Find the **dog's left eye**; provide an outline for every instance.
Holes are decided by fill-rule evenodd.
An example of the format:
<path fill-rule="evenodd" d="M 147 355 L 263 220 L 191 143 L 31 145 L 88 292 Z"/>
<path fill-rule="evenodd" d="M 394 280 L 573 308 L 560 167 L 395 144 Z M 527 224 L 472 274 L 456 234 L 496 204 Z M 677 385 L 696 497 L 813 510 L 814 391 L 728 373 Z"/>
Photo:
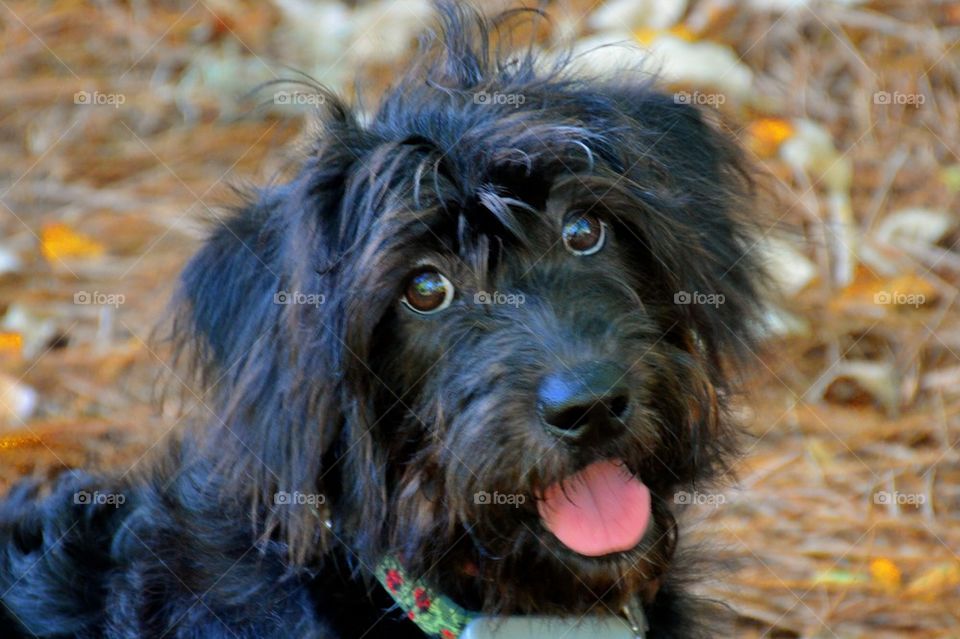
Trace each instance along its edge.
<path fill-rule="evenodd" d="M 587 213 L 570 217 L 563 227 L 562 234 L 564 245 L 573 254 L 579 256 L 591 255 L 597 252 L 603 247 L 606 236 L 606 225 L 594 215 Z"/>
<path fill-rule="evenodd" d="M 415 272 L 409 279 L 401 302 L 413 311 L 420 314 L 432 314 L 446 309 L 453 300 L 454 288 L 449 279 L 432 267 L 427 267 Z"/>

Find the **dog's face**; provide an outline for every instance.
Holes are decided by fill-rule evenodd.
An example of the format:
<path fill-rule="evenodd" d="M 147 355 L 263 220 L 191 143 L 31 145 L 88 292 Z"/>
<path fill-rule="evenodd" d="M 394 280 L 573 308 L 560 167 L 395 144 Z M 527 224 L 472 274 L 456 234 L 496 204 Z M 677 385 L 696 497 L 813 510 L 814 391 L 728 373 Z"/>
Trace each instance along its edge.
<path fill-rule="evenodd" d="M 495 233 L 496 217 L 476 202 L 477 225 L 489 216 L 487 234 L 444 223 L 463 216 L 462 208 L 417 215 L 409 238 L 397 250 L 397 279 L 359 285 L 368 300 L 384 287 L 390 290 L 370 371 L 385 387 L 375 435 L 389 465 L 391 542 L 421 568 L 446 577 L 445 589 L 470 593 L 475 578 L 504 586 L 504 591 L 486 591 L 491 603 L 504 601 L 506 589 L 519 595 L 518 608 L 543 610 L 554 604 L 568 610 L 571 602 L 619 601 L 623 592 L 636 592 L 637 581 L 651 582 L 666 568 L 675 538 L 667 505 L 677 484 L 693 480 L 694 429 L 713 428 L 708 419 L 691 424 L 691 413 L 714 412 L 709 380 L 674 305 L 674 296 L 633 218 L 640 213 L 611 176 L 562 174 L 533 177 L 534 191 L 517 188 L 510 224 Z"/>
<path fill-rule="evenodd" d="M 269 534 L 281 534 L 295 556 L 307 560 L 332 543 L 346 544 L 369 566 L 387 552 L 465 603 L 507 611 L 587 611 L 600 601 L 615 611 L 633 597 L 653 594 L 673 555 L 677 535 L 671 511 L 674 491 L 715 474 L 730 443 L 723 412 L 726 383 L 722 359 L 747 346 L 756 305 L 755 270 L 742 217 L 745 186 L 735 150 L 692 109 L 644 86 L 541 78 L 528 61 L 506 70 L 485 70 L 481 58 L 452 45 L 449 71 L 429 85 L 414 77 L 390 95 L 371 124 L 360 126 L 344 107 L 333 106 L 317 147 L 294 183 L 267 191 L 219 230 L 185 272 L 180 328 L 200 345 L 200 365 L 220 407 L 220 418 L 238 444 L 227 463 L 261 506 Z M 273 503 L 276 491 L 324 493 L 328 532 L 313 513 Z M 474 100 L 477 94 L 523 96 L 523 100 Z"/>

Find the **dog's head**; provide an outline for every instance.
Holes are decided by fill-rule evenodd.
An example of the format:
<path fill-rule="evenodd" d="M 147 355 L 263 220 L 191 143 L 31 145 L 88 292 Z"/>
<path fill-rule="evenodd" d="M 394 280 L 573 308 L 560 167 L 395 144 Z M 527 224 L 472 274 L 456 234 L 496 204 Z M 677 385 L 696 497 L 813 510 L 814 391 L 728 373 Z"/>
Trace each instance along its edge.
<path fill-rule="evenodd" d="M 332 543 L 347 544 L 367 567 L 389 553 L 462 600 L 488 609 L 575 612 L 602 602 L 614 607 L 638 592 L 651 592 L 670 561 L 677 535 L 671 513 L 674 492 L 718 473 L 730 444 L 724 413 L 729 361 L 749 347 L 759 267 L 749 253 L 747 182 L 736 148 L 697 111 L 637 80 L 581 80 L 560 65 L 545 71 L 530 53 L 508 60 L 489 52 L 484 22 L 450 9 L 434 56 L 393 89 L 367 124 L 329 95 L 319 136 L 295 181 L 268 189 L 219 227 L 184 273 L 177 330 L 181 343 L 197 351 L 200 371 L 218 412 L 216 445 L 239 486 L 249 487 L 269 534 L 286 542 L 297 559 L 311 562 Z M 278 503 L 275 494 L 324 496 Z"/>

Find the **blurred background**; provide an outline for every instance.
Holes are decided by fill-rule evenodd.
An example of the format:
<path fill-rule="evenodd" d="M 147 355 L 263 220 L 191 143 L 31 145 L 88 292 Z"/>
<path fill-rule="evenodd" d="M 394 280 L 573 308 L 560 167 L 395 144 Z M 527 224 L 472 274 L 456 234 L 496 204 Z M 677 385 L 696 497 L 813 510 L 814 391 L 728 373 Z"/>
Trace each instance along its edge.
<path fill-rule="evenodd" d="M 771 312 L 767 344 L 737 410 L 750 433 L 736 483 L 721 493 L 690 496 L 687 524 L 728 566 L 697 588 L 730 603 L 739 616 L 737 637 L 960 637 L 960 317 L 956 306 L 960 276 L 960 2 L 824 0 L 557 0 L 543 3 L 551 18 L 530 33 L 545 51 L 572 46 L 591 73 L 612 73 L 626 61 L 657 71 L 675 98 L 715 110 L 757 163 L 765 214 L 798 230 L 794 238 L 761 241 L 784 295 Z M 0 482 L 0 490 L 22 476 L 49 476 L 66 467 L 89 466 L 128 471 L 186 422 L 204 419 L 207 410 L 184 389 L 179 400 L 157 401 L 155 379 L 166 372 L 179 385 L 151 331 L 161 318 L 178 271 L 203 235 L 203 221 L 237 201 L 231 188 L 281 179 L 293 168 L 318 98 L 300 85 L 270 85 L 251 95 L 258 84 L 305 74 L 370 107 L 414 49 L 418 35 L 433 24 L 427 0 L 124 1 L 4 0 L 0 4 Z M 481 3 L 485 12 L 519 5 L 497 1 Z"/>

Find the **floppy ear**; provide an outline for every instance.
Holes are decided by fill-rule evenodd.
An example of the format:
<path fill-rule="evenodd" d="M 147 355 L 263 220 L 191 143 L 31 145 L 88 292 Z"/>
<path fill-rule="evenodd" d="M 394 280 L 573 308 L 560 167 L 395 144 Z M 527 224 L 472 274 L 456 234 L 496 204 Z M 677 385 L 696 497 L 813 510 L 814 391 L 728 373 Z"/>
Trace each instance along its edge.
<path fill-rule="evenodd" d="M 274 229 L 280 194 L 262 192 L 250 203 L 215 221 L 203 247 L 189 262 L 180 277 L 180 285 L 175 300 L 177 345 L 191 348 L 199 363 L 217 370 L 208 371 L 217 377 L 199 380 L 205 389 L 213 391 L 226 379 L 230 379 L 248 358 L 251 350 L 275 317 L 274 292 L 279 289 L 281 265 L 277 256 L 279 239 Z"/>
<path fill-rule="evenodd" d="M 203 407 L 196 410 L 204 429 L 198 440 L 208 457 L 221 463 L 217 471 L 233 502 L 239 493 L 247 493 L 262 534 L 282 537 L 294 558 L 303 561 L 308 550 L 322 549 L 323 499 L 294 504 L 286 495 L 325 495 L 333 488 L 335 473 L 326 473 L 327 488 L 319 486 L 324 454 L 329 451 L 342 423 L 335 349 L 317 345 L 323 340 L 324 307 L 319 274 L 305 263 L 306 246 L 322 232 L 316 211 L 325 209 L 318 193 L 307 194 L 303 181 L 261 191 L 254 200 L 214 226 L 204 246 L 185 267 L 174 303 L 173 340 L 178 358 L 191 368 L 193 381 L 202 391 Z M 308 209 L 315 217 L 307 230 L 304 209 Z"/>
<path fill-rule="evenodd" d="M 761 293 L 765 288 L 765 276 L 755 247 L 763 228 L 752 201 L 754 194 L 749 168 L 737 143 L 716 125 L 708 122 L 703 112 L 693 106 L 678 102 L 672 97 L 641 86 L 633 88 L 615 87 L 609 94 L 621 114 L 627 119 L 635 144 L 617 146 L 621 153 L 630 148 L 635 155 L 614 158 L 625 175 L 625 182 L 636 197 L 650 206 L 640 227 L 665 281 L 670 283 L 667 303 L 675 303 L 673 295 L 691 294 L 712 295 L 717 304 L 678 304 L 677 311 L 685 318 L 711 359 L 719 353 L 740 357 L 748 355 L 760 315 Z"/>

